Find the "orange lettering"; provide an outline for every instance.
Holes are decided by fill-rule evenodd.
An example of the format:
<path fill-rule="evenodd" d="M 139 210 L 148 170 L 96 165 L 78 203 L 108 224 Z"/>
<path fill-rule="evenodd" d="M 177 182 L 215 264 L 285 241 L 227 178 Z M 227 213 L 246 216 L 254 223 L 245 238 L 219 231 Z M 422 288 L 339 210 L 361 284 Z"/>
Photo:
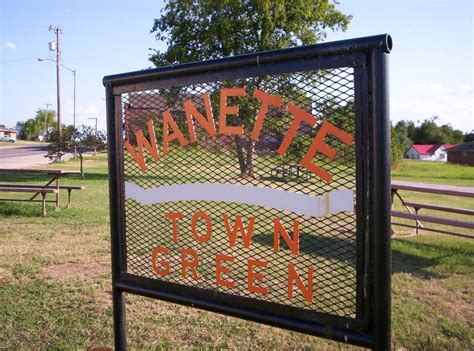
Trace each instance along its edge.
<path fill-rule="evenodd" d="M 308 281 L 307 288 L 303 283 L 295 269 L 295 264 L 289 264 L 288 269 L 288 297 L 291 298 L 293 297 L 294 285 L 295 280 L 299 288 L 302 292 L 304 297 L 309 303 L 313 303 L 313 281 L 314 269 L 311 267 L 308 268 Z"/>
<path fill-rule="evenodd" d="M 230 269 L 228 267 L 224 267 L 220 264 L 224 261 L 229 262 L 234 262 L 234 257 L 226 255 L 218 254 L 216 256 L 216 283 L 219 285 L 229 288 L 234 288 L 235 286 L 235 282 L 222 278 L 222 274 L 226 274 L 227 276 L 230 272 Z"/>
<path fill-rule="evenodd" d="M 136 140 L 138 148 L 138 155 L 135 151 L 133 147 L 127 139 L 124 144 L 124 145 L 140 168 L 142 172 L 147 172 L 147 167 L 144 156 L 143 145 L 153 157 L 154 161 L 158 161 L 159 157 L 157 146 L 156 137 L 153 122 L 150 118 L 147 123 L 150 140 L 150 143 L 144 136 L 142 130 L 135 131 Z"/>
<path fill-rule="evenodd" d="M 227 98 L 230 96 L 245 96 L 246 92 L 245 86 L 244 88 L 225 88 L 221 89 L 220 100 L 219 128 L 220 134 L 237 135 L 244 135 L 243 125 L 235 126 L 227 126 L 227 115 L 235 115 L 239 113 L 239 106 L 227 106 Z"/>
<path fill-rule="evenodd" d="M 152 257 L 151 255 L 152 262 L 152 266 L 156 274 L 160 275 L 161 276 L 165 276 L 169 274 L 170 272 L 170 265 L 169 261 L 160 261 L 162 267 L 158 267 L 157 264 L 157 256 L 158 254 L 162 254 L 169 255 L 169 250 L 164 247 L 160 246 L 157 246 L 152 252 Z"/>
<path fill-rule="evenodd" d="M 192 227 L 191 227 L 194 238 L 198 241 L 202 243 L 206 242 L 210 239 L 212 230 L 212 224 L 209 216 L 205 212 L 201 211 L 196 211 L 198 212 L 195 212 L 192 218 Z M 199 218 L 203 218 L 206 222 L 206 233 L 203 237 L 197 233 L 196 227 L 197 221 Z"/>
<path fill-rule="evenodd" d="M 287 110 L 295 116 L 289 128 L 287 133 L 284 138 L 277 152 L 280 155 L 286 152 L 289 146 L 293 140 L 301 123 L 304 122 L 314 127 L 318 119 L 312 115 L 305 111 L 297 107 L 291 103 L 287 103 Z"/>
<path fill-rule="evenodd" d="M 183 278 L 187 278 L 187 269 L 188 267 L 191 271 L 194 279 L 197 280 L 201 279 L 201 278 L 198 273 L 197 274 L 196 268 L 199 263 L 199 256 L 198 256 L 196 251 L 192 249 L 185 249 L 181 250 L 181 274 Z M 189 255 L 193 256 L 191 260 L 187 260 L 187 258 L 188 254 Z"/>
<path fill-rule="evenodd" d="M 253 97 L 258 99 L 262 101 L 262 103 L 256 119 L 256 121 L 251 135 L 251 139 L 257 141 L 259 137 L 263 124 L 266 114 L 270 105 L 274 105 L 275 107 L 279 107 L 282 105 L 283 101 L 279 98 L 264 92 L 260 90 L 256 89 L 253 94 Z"/>
<path fill-rule="evenodd" d="M 169 143 L 173 140 L 177 139 L 182 146 L 186 146 L 188 143 L 168 110 L 163 112 L 163 152 L 165 155 L 169 153 Z M 169 126 L 173 130 L 173 134 L 169 134 Z"/>
<path fill-rule="evenodd" d="M 233 229 L 231 231 L 228 215 L 224 214 L 223 217 L 230 246 L 231 247 L 235 246 L 238 232 L 240 232 L 243 240 L 244 247 L 249 248 L 251 243 L 252 234 L 256 218 L 252 216 L 249 219 L 249 227 L 246 233 L 244 226 L 242 222 L 242 216 L 236 214 L 236 217 Z"/>
<path fill-rule="evenodd" d="M 254 266 L 267 268 L 269 262 L 251 259 L 248 259 L 247 266 L 247 289 L 251 292 L 263 295 L 269 293 L 267 288 L 257 286 L 254 284 L 255 280 L 261 280 L 265 277 L 263 273 L 254 272 Z"/>
<path fill-rule="evenodd" d="M 333 135 L 349 146 L 353 144 L 353 137 L 325 120 L 322 124 L 320 129 L 314 139 L 307 152 L 299 163 L 328 183 L 332 180 L 332 175 L 321 167 L 312 163 L 312 159 L 318 151 L 332 160 L 337 152 L 323 143 L 324 138 L 329 134 Z"/>
<path fill-rule="evenodd" d="M 173 241 L 177 243 L 178 243 L 178 233 L 177 220 L 181 218 L 183 218 L 184 215 L 180 213 L 165 213 L 165 217 L 171 219 L 172 221 L 172 227 Z"/>
<path fill-rule="evenodd" d="M 282 225 L 279 219 L 276 218 L 273 220 L 274 224 L 274 251 L 279 253 L 280 247 L 280 235 L 281 235 L 293 254 L 297 256 L 299 253 L 299 222 L 296 220 L 293 221 L 293 241 L 288 234 L 286 230 Z"/>
<path fill-rule="evenodd" d="M 200 113 L 190 100 L 186 100 L 183 105 L 186 115 L 188 127 L 189 136 L 191 143 L 196 142 L 196 133 L 194 128 L 193 117 L 198 120 L 201 125 L 205 129 L 209 136 L 215 136 L 216 133 L 210 99 L 208 93 L 204 93 L 202 97 L 204 102 L 207 118 L 207 119 Z"/>

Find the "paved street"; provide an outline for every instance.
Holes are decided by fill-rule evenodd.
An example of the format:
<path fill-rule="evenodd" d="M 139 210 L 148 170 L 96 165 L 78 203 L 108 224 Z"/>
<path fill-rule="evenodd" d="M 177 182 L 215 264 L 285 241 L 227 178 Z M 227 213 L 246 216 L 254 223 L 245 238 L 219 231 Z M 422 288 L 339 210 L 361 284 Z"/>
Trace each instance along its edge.
<path fill-rule="evenodd" d="M 0 168 L 30 168 L 36 166 L 43 165 L 48 163 L 51 161 L 49 159 L 44 157 L 47 148 L 46 145 L 38 144 L 17 144 L 10 146 L 0 146 Z"/>

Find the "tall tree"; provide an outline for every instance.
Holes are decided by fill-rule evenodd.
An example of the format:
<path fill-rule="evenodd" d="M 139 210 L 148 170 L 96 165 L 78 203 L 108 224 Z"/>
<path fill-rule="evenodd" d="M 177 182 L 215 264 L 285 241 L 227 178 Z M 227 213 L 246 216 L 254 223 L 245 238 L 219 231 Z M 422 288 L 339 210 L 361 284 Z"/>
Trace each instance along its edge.
<path fill-rule="evenodd" d="M 316 43 L 326 37 L 326 30 L 346 30 L 351 18 L 336 9 L 336 3 L 328 0 L 302 0 L 298 1 L 284 0 L 169 0 L 160 18 L 155 19 L 151 32 L 156 35 L 156 39 L 167 43 L 167 50 L 163 52 L 156 50 L 149 59 L 157 66 L 162 66 L 238 55 L 252 52 L 269 50 Z M 242 176 L 253 176 L 252 158 L 254 143 L 247 137 L 245 141 L 239 136 L 235 136 L 235 145 Z M 253 109 L 252 101 L 241 101 L 241 116 Z M 258 79 L 253 83 L 253 87 L 259 87 Z"/>
<path fill-rule="evenodd" d="M 23 140 L 37 140 L 40 135 L 46 136 L 51 130 L 57 128 L 56 116 L 55 111 L 51 111 L 44 109 L 38 109 L 34 118 L 31 118 L 23 122 L 17 122 L 16 128 L 19 133 L 19 138 Z"/>

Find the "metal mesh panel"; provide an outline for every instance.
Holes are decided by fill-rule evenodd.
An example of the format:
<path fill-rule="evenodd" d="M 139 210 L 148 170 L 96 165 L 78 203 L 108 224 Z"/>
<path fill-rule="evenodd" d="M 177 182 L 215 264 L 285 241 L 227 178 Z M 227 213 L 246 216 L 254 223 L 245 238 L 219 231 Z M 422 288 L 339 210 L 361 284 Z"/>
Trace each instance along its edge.
<path fill-rule="evenodd" d="M 136 145 L 134 132 L 140 128 L 147 135 L 146 121 L 153 119 L 161 158 L 156 163 L 145 150 L 148 172 L 143 173 L 127 150 L 124 157 L 124 180 L 146 189 L 178 184 L 203 183 L 235 184 L 284 190 L 314 196 L 319 196 L 333 189 L 353 189 L 355 194 L 355 125 L 353 68 L 346 68 L 254 77 L 229 81 L 216 81 L 200 84 L 132 92 L 121 94 L 123 138 Z M 299 308 L 344 317 L 354 318 L 356 309 L 356 219 L 353 210 L 316 218 L 268 207 L 255 206 L 232 202 L 200 201 L 178 201 L 145 206 L 131 199 L 126 199 L 125 210 L 127 272 L 137 276 L 161 280 Z M 169 153 L 165 155 L 161 147 L 163 128 L 163 111 L 168 110 L 187 140 L 189 136 L 183 104 L 188 99 L 206 117 L 202 94 L 209 93 L 218 132 L 219 92 L 224 87 L 246 87 L 246 97 L 228 98 L 228 104 L 239 106 L 239 114 L 227 116 L 228 125 L 244 125 L 245 136 L 218 135 L 211 137 L 196 123 L 197 142 L 182 147 L 177 140 L 171 141 Z M 319 130 L 322 121 L 327 121 L 354 137 L 354 142 L 350 147 L 336 137 L 328 135 L 324 142 L 337 152 L 333 160 L 319 153 L 312 161 L 334 175 L 330 184 L 298 165 Z M 286 153 L 279 156 L 276 152 L 294 117 L 284 108 L 289 101 L 319 119 L 315 128 L 302 124 Z M 281 98 L 286 104 L 277 108 L 270 106 L 258 141 L 254 143 L 249 139 L 260 105 L 259 101 L 252 98 L 252 92 L 257 89 Z M 300 240 L 299 256 L 294 255 L 282 239 L 280 252 L 274 252 L 274 218 L 279 218 L 289 235 L 293 235 L 293 221 L 298 221 Z M 294 265 L 303 282 L 307 282 L 308 267 L 314 268 L 314 300 L 310 304 L 296 285 L 293 297 L 289 299 L 288 284 L 289 265 Z M 241 215 L 245 230 L 249 229 L 249 217 L 256 217 L 250 248 L 245 247 L 239 233 L 235 247 L 230 247 L 224 216 L 228 215 L 230 227 L 234 227 L 236 215 Z M 212 223 L 211 238 L 203 244 L 195 240 L 191 228 L 191 219 L 197 210 L 208 214 Z M 254 284 L 269 290 L 266 294 L 251 292 L 248 288 L 248 259 L 268 262 L 267 267 L 255 267 L 254 271 L 265 275 Z M 151 253 L 158 246 L 167 247 L 170 255 L 161 255 L 160 260 L 170 261 L 170 274 L 159 277 L 152 268 Z M 222 276 L 227 280 L 235 282 L 235 287 L 229 288 L 216 284 L 216 255 L 231 255 L 234 261 L 225 263 L 231 272 Z M 195 279 L 190 269 L 186 270 L 187 278 L 182 277 L 181 252 L 184 248 L 197 251 L 199 262 L 196 269 L 200 279 Z M 171 219 L 165 217 L 165 213 L 181 213 L 184 217 L 178 220 L 178 243 L 173 240 Z M 205 220 L 197 220 L 196 231 L 202 235 L 206 232 Z M 252 167 L 242 168 L 239 162 L 239 151 L 246 161 L 251 160 Z"/>

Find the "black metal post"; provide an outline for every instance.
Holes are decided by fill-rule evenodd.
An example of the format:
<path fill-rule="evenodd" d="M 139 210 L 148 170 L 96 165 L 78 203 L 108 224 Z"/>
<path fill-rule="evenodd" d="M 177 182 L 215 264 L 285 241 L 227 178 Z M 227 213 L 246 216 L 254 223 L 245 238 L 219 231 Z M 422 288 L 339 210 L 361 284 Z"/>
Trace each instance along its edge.
<path fill-rule="evenodd" d="M 389 350 L 391 346 L 391 258 L 390 213 L 391 205 L 390 182 L 390 129 L 388 95 L 388 55 L 379 49 L 371 52 L 371 86 L 373 99 L 372 104 L 372 127 L 373 143 L 371 152 L 373 161 L 372 168 L 373 176 L 372 180 L 373 218 L 373 265 L 374 279 L 372 287 L 373 305 L 374 340 L 376 350 Z"/>
<path fill-rule="evenodd" d="M 117 139 L 120 134 L 115 130 L 119 127 L 115 118 L 115 98 L 110 84 L 106 84 L 106 91 L 107 123 L 108 141 L 109 180 L 109 186 L 111 233 L 111 257 L 112 279 L 113 314 L 114 328 L 114 341 L 116 350 L 127 350 L 126 333 L 125 299 L 123 291 L 116 286 L 120 279 L 122 257 L 120 233 L 120 224 L 119 201 L 121 201 L 119 192 L 117 186 L 119 179 L 118 175 L 119 171 L 119 140 Z"/>

